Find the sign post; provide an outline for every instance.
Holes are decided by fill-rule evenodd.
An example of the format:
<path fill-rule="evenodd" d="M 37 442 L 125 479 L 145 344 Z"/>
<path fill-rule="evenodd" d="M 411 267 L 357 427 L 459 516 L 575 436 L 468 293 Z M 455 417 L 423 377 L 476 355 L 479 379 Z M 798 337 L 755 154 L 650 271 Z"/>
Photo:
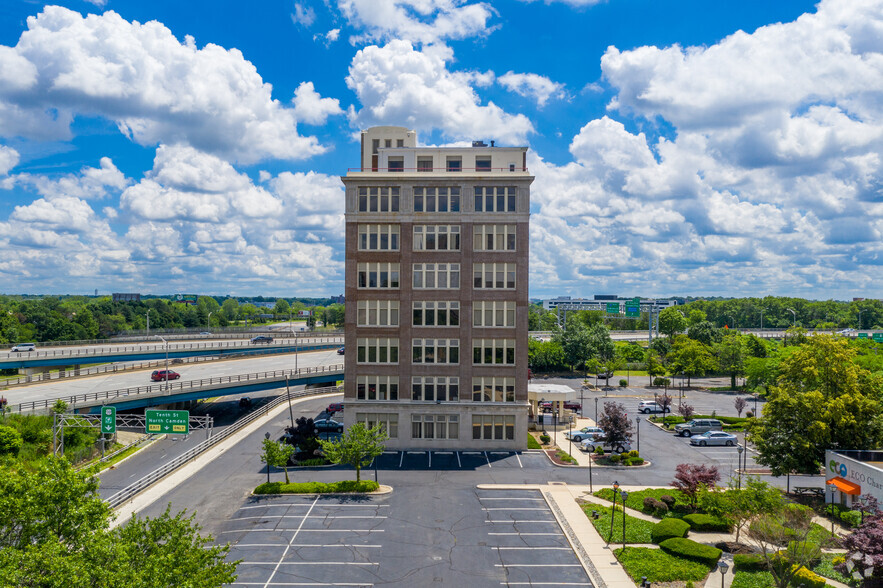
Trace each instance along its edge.
<path fill-rule="evenodd" d="M 116 407 L 108 406 L 104 406 L 101 410 L 101 434 L 111 434 L 116 432 Z"/>
<path fill-rule="evenodd" d="M 181 434 L 185 435 L 189 434 L 189 411 L 183 410 L 146 410 L 145 414 L 146 432 L 153 434 L 159 433 L 170 434 Z"/>

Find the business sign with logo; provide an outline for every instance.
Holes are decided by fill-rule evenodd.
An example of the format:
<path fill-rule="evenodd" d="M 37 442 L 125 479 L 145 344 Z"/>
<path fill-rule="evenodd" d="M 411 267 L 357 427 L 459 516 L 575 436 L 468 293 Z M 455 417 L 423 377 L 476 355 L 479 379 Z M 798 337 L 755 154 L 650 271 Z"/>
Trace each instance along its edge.
<path fill-rule="evenodd" d="M 826 452 L 827 463 L 828 479 L 833 476 L 838 477 L 861 486 L 863 493 L 872 489 L 877 490 L 868 492 L 874 495 L 879 499 L 883 499 L 883 471 L 870 465 L 866 465 L 859 461 L 854 461 L 850 459 L 850 463 L 844 463 L 841 456 L 833 452 Z"/>
<path fill-rule="evenodd" d="M 311 310 L 301 310 L 299 311 L 298 312 L 298 317 L 303 318 L 309 317 L 313 314 Z"/>
<path fill-rule="evenodd" d="M 177 294 L 175 297 L 175 301 L 181 303 L 193 305 L 196 305 L 198 300 L 198 295 L 182 294 Z"/>

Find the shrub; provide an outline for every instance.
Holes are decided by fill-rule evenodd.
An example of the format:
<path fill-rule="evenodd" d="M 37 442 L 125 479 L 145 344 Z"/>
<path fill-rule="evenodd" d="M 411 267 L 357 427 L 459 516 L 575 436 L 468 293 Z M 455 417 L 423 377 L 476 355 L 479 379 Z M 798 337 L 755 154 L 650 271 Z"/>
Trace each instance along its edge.
<path fill-rule="evenodd" d="M 811 541 L 790 541 L 788 545 L 788 552 L 799 556 L 799 560 L 805 561 L 807 564 L 814 565 L 818 563 L 821 559 L 822 552 L 819 544 Z"/>
<path fill-rule="evenodd" d="M 375 491 L 379 486 L 376 482 L 372 481 L 364 480 L 358 482 L 354 480 L 348 480 L 330 483 L 313 482 L 293 483 L 286 484 L 282 482 L 278 482 L 264 483 L 255 488 L 254 494 L 287 494 L 285 493 L 306 494 L 339 493 L 362 493 Z"/>
<path fill-rule="evenodd" d="M 602 455 L 604 454 L 604 450 L 602 446 L 597 446 L 594 451 L 595 454 L 598 455 Z"/>
<path fill-rule="evenodd" d="M 540 440 L 543 444 L 547 444 L 551 442 L 551 437 L 547 434 L 544 434 L 540 435 Z"/>
<path fill-rule="evenodd" d="M 628 465 L 632 466 L 643 465 L 644 461 L 644 459 L 640 457 L 632 457 L 627 460 L 628 461 Z"/>
<path fill-rule="evenodd" d="M 628 385 L 628 381 L 625 379 L 620 379 L 619 382 L 619 386 L 621 387 L 625 387 Z"/>
<path fill-rule="evenodd" d="M 753 411 L 750 410 L 746 412 L 746 418 L 753 418 L 754 414 Z"/>
<path fill-rule="evenodd" d="M 733 556 L 734 562 L 734 571 L 754 572 L 767 571 L 767 563 L 764 557 L 758 554 L 737 554 Z"/>
<path fill-rule="evenodd" d="M 649 511 L 652 512 L 656 508 L 655 504 L 660 501 L 651 496 L 648 496 L 643 499 L 642 505 L 645 512 Z"/>
<path fill-rule="evenodd" d="M 804 586 L 804 588 L 824 588 L 826 584 L 825 579 L 804 567 L 801 567 L 795 574 L 791 582 L 792 585 Z"/>
<path fill-rule="evenodd" d="M 661 549 L 672 555 L 682 557 L 708 565 L 709 567 L 715 565 L 722 553 L 721 550 L 711 546 L 701 544 L 691 540 L 683 538 L 671 538 L 663 541 L 659 544 Z"/>
<path fill-rule="evenodd" d="M 656 386 L 669 386 L 671 381 L 667 378 L 660 377 L 656 377 L 653 381 L 653 385 Z"/>
<path fill-rule="evenodd" d="M 664 503 L 670 508 L 671 508 L 675 505 L 676 501 L 676 499 L 670 495 L 665 494 L 667 495 L 661 495 L 659 498 L 660 501 Z"/>
<path fill-rule="evenodd" d="M 727 521 L 705 514 L 697 514 L 684 515 L 683 520 L 690 525 L 691 530 L 703 532 L 730 532 L 730 525 Z"/>
<path fill-rule="evenodd" d="M 316 458 L 298 461 L 297 466 L 304 467 L 310 467 L 321 466 L 326 465 L 330 463 L 326 458 L 320 457 Z"/>
<path fill-rule="evenodd" d="M 691 525 L 677 518 L 667 518 L 654 525 L 651 531 L 651 538 L 652 542 L 658 544 L 667 539 L 674 538 L 685 538 L 689 531 Z"/>
<path fill-rule="evenodd" d="M 628 452 L 628 456 L 631 457 L 639 457 L 639 454 L 637 450 L 632 450 Z"/>
<path fill-rule="evenodd" d="M 851 510 L 847 510 L 840 513 L 839 517 L 842 522 L 853 528 L 856 528 L 860 526 L 862 516 L 860 511 Z"/>
<path fill-rule="evenodd" d="M 668 512 L 669 509 L 666 503 L 649 496 L 644 499 L 643 504 L 644 510 L 659 518 L 663 518 Z"/>
<path fill-rule="evenodd" d="M 11 455 L 17 455 L 23 444 L 22 438 L 18 431 L 11 427 L 0 425 L 0 455 L 8 454 Z"/>
<path fill-rule="evenodd" d="M 619 454 L 611 454 L 609 457 L 610 462 L 615 464 L 619 463 L 621 459 L 621 455 Z"/>

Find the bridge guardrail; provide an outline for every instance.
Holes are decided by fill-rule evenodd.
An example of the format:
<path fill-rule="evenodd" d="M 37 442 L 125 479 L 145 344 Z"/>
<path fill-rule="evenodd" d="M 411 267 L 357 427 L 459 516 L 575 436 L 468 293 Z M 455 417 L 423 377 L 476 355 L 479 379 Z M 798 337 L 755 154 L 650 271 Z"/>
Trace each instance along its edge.
<path fill-rule="evenodd" d="M 167 350 L 171 353 L 182 351 L 233 349 L 237 348 L 256 349 L 255 345 L 247 341 L 229 342 L 191 343 L 136 345 L 118 345 L 81 350 L 76 353 L 72 350 L 57 350 L 26 352 L 7 352 L 0 357 L 4 359 L 47 359 L 58 358 L 85 359 L 93 356 L 104 355 L 123 355 L 128 353 L 163 352 Z M 271 345 L 275 347 L 293 347 L 313 343 L 320 343 L 343 342 L 343 336 L 324 337 L 292 338 L 275 340 Z"/>
<path fill-rule="evenodd" d="M 199 390 L 207 386 L 216 386 L 244 382 L 281 379 L 313 374 L 336 372 L 342 372 L 345 364 L 333 364 L 320 366 L 300 368 L 296 370 L 279 370 L 175 382 L 163 382 L 159 384 L 83 394 L 19 403 L 17 407 L 19 412 L 32 411 L 49 408 L 60 399 L 69 405 L 73 409 L 79 404 L 113 399 L 146 396 L 160 396 L 183 392 L 187 390 Z"/>
<path fill-rule="evenodd" d="M 198 445 L 109 497 L 105 500 L 114 510 L 133 497 L 193 459 L 216 444 L 232 435 L 259 418 L 268 414 L 271 409 L 288 400 L 289 396 L 295 398 L 339 392 L 336 387 L 327 387 L 282 394 L 259 409 L 254 411 L 210 437 Z"/>

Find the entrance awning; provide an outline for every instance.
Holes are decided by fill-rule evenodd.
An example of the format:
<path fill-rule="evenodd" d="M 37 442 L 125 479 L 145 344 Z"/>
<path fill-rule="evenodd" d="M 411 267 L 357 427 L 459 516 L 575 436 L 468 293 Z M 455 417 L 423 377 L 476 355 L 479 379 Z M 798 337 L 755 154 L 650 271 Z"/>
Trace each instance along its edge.
<path fill-rule="evenodd" d="M 843 478 L 838 476 L 827 481 L 826 484 L 830 485 L 832 484 L 842 492 L 851 495 L 861 495 L 861 489 L 860 485 L 848 481 Z"/>

